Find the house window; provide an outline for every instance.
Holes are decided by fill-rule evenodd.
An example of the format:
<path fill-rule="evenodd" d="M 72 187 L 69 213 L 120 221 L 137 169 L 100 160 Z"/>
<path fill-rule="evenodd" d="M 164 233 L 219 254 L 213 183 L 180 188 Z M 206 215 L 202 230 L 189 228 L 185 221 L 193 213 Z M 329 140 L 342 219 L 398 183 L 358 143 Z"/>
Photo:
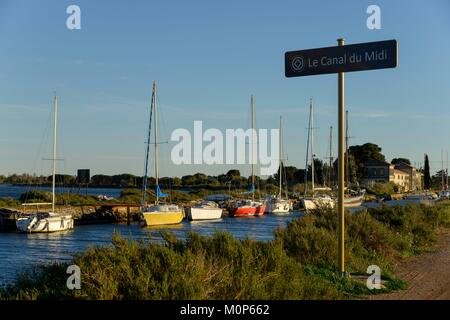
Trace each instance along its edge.
<path fill-rule="evenodd" d="M 376 169 L 373 169 L 372 172 L 373 172 L 373 176 L 374 176 L 378 175 L 376 173 Z"/>
<path fill-rule="evenodd" d="M 382 167 L 379 171 L 380 175 L 383 176 L 384 176 L 384 170 Z"/>

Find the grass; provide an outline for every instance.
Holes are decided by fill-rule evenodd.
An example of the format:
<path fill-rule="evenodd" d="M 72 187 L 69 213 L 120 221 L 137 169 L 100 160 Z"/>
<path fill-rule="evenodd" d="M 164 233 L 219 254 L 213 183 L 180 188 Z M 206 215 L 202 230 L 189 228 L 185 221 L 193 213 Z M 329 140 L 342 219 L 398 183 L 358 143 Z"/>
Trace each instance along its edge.
<path fill-rule="evenodd" d="M 450 227 L 450 208 L 446 202 L 435 206 L 415 205 L 377 208 L 346 215 L 346 271 L 356 275 L 366 275 L 368 265 L 380 266 L 385 289 L 372 291 L 367 288 L 364 282 L 338 276 L 336 271 L 337 249 L 337 218 L 334 210 L 318 210 L 301 218 L 293 220 L 286 228 L 276 230 L 273 241 L 261 242 L 248 239 L 239 240 L 227 233 L 219 232 L 208 238 L 195 233 L 189 233 L 186 240 L 179 240 L 171 233 L 164 233 L 164 243 L 128 241 L 115 233 L 110 246 L 91 247 L 84 252 L 76 255 L 70 263 L 41 266 L 23 272 L 12 286 L 0 292 L 0 298 L 5 299 L 229 299 L 346 299 L 406 288 L 406 283 L 395 276 L 393 265 L 401 259 L 418 253 L 427 248 L 434 242 L 437 229 L 441 227 Z M 66 288 L 66 269 L 68 264 L 76 264 L 81 268 L 82 289 L 71 291 Z"/>

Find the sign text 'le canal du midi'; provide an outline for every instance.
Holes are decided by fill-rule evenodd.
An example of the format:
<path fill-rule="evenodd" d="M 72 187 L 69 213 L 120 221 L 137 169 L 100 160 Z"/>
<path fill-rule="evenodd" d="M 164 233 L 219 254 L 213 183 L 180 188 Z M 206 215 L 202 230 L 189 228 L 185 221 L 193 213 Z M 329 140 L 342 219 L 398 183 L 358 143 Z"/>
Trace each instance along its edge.
<path fill-rule="evenodd" d="M 286 52 L 285 55 L 285 77 L 295 77 L 322 74 L 344 72 L 358 71 L 389 68 L 393 68 L 397 66 L 397 40 L 382 41 L 349 45 Z"/>

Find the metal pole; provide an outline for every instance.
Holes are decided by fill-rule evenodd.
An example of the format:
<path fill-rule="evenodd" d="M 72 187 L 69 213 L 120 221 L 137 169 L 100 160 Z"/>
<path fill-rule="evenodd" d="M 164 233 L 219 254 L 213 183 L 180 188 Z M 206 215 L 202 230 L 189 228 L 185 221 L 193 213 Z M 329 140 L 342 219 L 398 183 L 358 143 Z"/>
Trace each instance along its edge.
<path fill-rule="evenodd" d="M 344 104 L 344 73 L 339 71 L 338 76 L 338 213 L 339 221 L 338 244 L 338 260 L 339 272 L 342 277 L 345 273 L 345 250 L 344 227 L 345 220 L 344 211 L 344 169 L 345 171 L 344 164 L 344 113 L 345 109 Z M 345 39 L 341 38 L 337 40 L 339 46 L 344 46 Z"/>

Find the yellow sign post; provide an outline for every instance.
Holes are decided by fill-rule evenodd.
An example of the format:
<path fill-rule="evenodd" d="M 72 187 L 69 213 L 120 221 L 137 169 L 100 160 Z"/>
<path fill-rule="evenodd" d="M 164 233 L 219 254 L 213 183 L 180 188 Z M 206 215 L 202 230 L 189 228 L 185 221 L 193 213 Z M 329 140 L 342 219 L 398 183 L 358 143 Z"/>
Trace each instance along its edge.
<path fill-rule="evenodd" d="M 344 190 L 345 186 L 344 181 L 345 181 L 344 172 L 344 154 L 345 150 L 344 141 L 344 115 L 345 111 L 344 100 L 344 84 L 345 76 L 344 72 L 339 72 L 338 75 L 338 217 L 339 221 L 338 226 L 338 266 L 340 275 L 345 275 L 345 241 L 344 228 L 345 224 L 344 203 Z M 342 38 L 337 40 L 339 46 L 344 46 L 345 39 Z"/>

